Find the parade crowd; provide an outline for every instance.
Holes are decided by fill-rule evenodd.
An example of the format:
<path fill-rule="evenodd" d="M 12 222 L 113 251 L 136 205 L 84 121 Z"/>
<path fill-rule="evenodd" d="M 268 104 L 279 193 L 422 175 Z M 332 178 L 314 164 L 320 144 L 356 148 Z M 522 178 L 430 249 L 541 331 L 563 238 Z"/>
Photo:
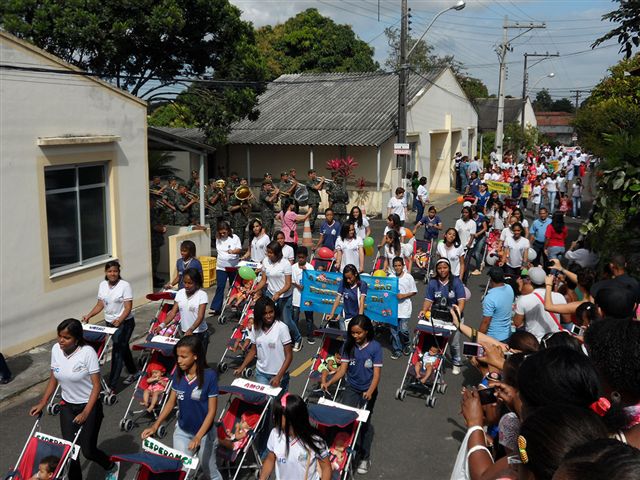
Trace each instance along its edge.
<path fill-rule="evenodd" d="M 365 475 L 370 469 L 374 414 L 385 353 L 375 334 L 377 327 L 364 313 L 369 291 L 362 275 L 374 274 L 398 278 L 398 321 L 388 329 L 391 360 L 412 354 L 411 321 L 430 318 L 436 309 L 446 309 L 455 328 L 446 353 L 432 347 L 415 365 L 415 379 L 428 384 L 440 357 L 454 376 L 464 368 L 477 370 L 481 381 L 462 390 L 461 412 L 468 428 L 455 464 L 451 479 L 638 479 L 640 470 L 640 284 L 626 272 L 628 259 L 617 255 L 600 259 L 595 248 L 578 239 L 569 243 L 567 223 L 586 214 L 582 207 L 583 185 L 598 161 L 580 149 L 543 146 L 499 159 L 493 152 L 487 165 L 456 154 L 455 170 L 461 213 L 454 225 L 444 225 L 429 197 L 427 178 L 414 172 L 393 192 L 383 215 L 387 223 L 370 270 L 366 256 L 373 248 L 369 220 L 360 205 L 349 206 L 345 180 L 336 174 L 329 181 L 310 169 L 305 183 L 296 179 L 296 170 L 282 172 L 277 187 L 267 172 L 256 200 L 245 179 L 209 180 L 206 190 L 206 218 L 215 233 L 212 243 L 217 255 L 217 286 L 212 300 L 203 288 L 203 272 L 192 241 L 183 241 L 175 279 L 160 279 L 155 271 L 167 224 L 201 227 L 198 203 L 199 180 L 195 171 L 189 185 L 154 178 L 150 190 L 154 285 L 176 290 L 173 308 L 153 333 L 175 328 L 179 340 L 174 349 L 177 365 L 167 402 L 141 437 L 152 437 L 177 406 L 179 413 L 173 437 L 173 448 L 199 456 L 204 474 L 211 479 L 222 479 L 214 453 L 235 439 L 214 427 L 218 406 L 218 373 L 207 366 L 206 355 L 211 340 L 206 319 L 249 303 L 254 313 L 245 336 L 233 346 L 245 345 L 247 350 L 233 372 L 238 377 L 255 363 L 255 382 L 283 389 L 270 414 L 270 430 L 258 441 L 264 464 L 259 478 L 330 479 L 336 453 L 309 420 L 305 399 L 287 392 L 293 356 L 316 341 L 315 328 L 328 325 L 347 332 L 344 345 L 320 380 L 320 389 L 327 391 L 341 381 L 344 387 L 338 398 L 342 404 L 369 411 L 369 421 L 362 426 L 355 450 L 355 472 Z M 117 477 L 117 467 L 96 445 L 102 419 L 99 365 L 93 348 L 84 345 L 81 321 L 65 320 L 58 327 L 58 343 L 53 347 L 51 379 L 41 400 L 30 412 L 40 414 L 59 384 L 64 402 L 60 418 L 63 437 L 69 440 L 82 424 L 80 443 L 84 456 Z M 108 386 L 117 394 L 123 367 L 129 372 L 123 383 L 132 384 L 139 375 L 129 345 L 134 325 L 131 286 L 121 277 L 119 263 L 108 262 L 95 305 L 81 320 L 85 322 L 103 310 L 108 326 L 116 327 Z M 304 271 L 315 269 L 336 270 L 343 275 L 332 311 L 320 320 L 300 307 Z M 488 275 L 479 328 L 466 325 L 463 312 L 471 294 L 466 286 L 469 276 Z M 307 220 L 318 238 L 312 245 L 301 246 L 297 227 Z M 240 277 L 239 263 L 244 260 L 255 262 L 258 277 Z M 414 277 L 424 281 L 422 308 L 411 306 L 419 290 Z M 169 379 L 159 367 L 151 383 L 160 386 Z M 319 213 L 321 190 L 327 190 L 330 207 Z M 463 344 L 466 340 L 480 347 L 476 355 L 465 354 Z M 83 478 L 79 462 L 73 460 L 70 479 Z M 153 388 L 142 403 L 154 415 Z M 331 263 L 314 263 L 320 256 Z"/>

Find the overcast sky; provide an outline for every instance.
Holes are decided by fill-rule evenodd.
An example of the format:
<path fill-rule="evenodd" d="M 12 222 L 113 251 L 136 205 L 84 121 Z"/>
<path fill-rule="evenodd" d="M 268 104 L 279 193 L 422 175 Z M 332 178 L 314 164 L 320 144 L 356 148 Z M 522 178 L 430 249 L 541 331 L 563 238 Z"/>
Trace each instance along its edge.
<path fill-rule="evenodd" d="M 560 57 L 546 60 L 529 68 L 530 95 L 535 97 L 535 92 L 546 86 L 554 98 L 573 97 L 569 90 L 593 88 L 607 73 L 607 69 L 622 58 L 615 41 L 607 42 L 604 47 L 592 51 L 590 45 L 597 38 L 611 29 L 613 24 L 601 21 L 601 15 L 616 8 L 618 4 L 608 0 L 467 0 L 466 8 L 461 11 L 451 11 L 441 16 L 427 34 L 426 41 L 434 45 L 438 54 L 452 54 L 466 65 L 468 74 L 481 79 L 488 87 L 490 93 L 497 93 L 499 69 L 495 48 L 502 38 L 502 26 L 506 15 L 511 23 L 546 22 L 546 28 L 532 30 L 512 42 L 513 50 L 507 54 L 508 65 L 506 87 L 506 94 L 520 97 L 522 91 L 523 53 L 561 53 Z M 243 18 L 259 26 L 280 23 L 299 12 L 314 7 L 338 23 L 350 24 L 359 37 L 374 47 L 376 60 L 382 65 L 388 54 L 388 47 L 383 30 L 388 26 L 398 27 L 400 23 L 400 0 L 318 0 L 314 1 L 280 0 L 229 0 L 243 11 Z M 418 38 L 436 13 L 454 4 L 457 0 L 408 0 L 412 15 L 412 36 Z M 522 32 L 517 30 L 510 30 L 510 39 Z M 556 74 L 552 79 L 545 76 L 550 73 Z M 529 58 L 529 66 L 537 60 Z"/>

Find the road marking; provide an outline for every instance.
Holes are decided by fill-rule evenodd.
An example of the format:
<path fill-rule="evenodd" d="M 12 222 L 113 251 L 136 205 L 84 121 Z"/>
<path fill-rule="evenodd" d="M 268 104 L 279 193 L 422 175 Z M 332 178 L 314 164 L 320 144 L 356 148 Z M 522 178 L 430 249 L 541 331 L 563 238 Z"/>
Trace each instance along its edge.
<path fill-rule="evenodd" d="M 310 358 L 302 364 L 295 370 L 289 375 L 292 377 L 296 377 L 310 368 L 312 364 L 314 359 Z"/>

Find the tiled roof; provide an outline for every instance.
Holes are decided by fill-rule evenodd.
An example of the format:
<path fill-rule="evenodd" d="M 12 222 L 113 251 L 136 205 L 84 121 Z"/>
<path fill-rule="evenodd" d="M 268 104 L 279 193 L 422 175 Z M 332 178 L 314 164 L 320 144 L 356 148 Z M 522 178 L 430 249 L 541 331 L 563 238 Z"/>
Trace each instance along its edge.
<path fill-rule="evenodd" d="M 538 127 L 553 126 L 569 126 L 573 120 L 575 116 L 574 114 L 566 112 L 535 112 Z"/>
<path fill-rule="evenodd" d="M 498 98 L 479 98 L 475 100 L 478 113 L 478 129 L 482 131 L 491 130 L 495 130 L 497 125 L 498 105 Z M 522 105 L 522 98 L 505 98 L 504 107 L 504 124 L 512 123 L 520 120 Z"/>
<path fill-rule="evenodd" d="M 258 107 L 260 114 L 257 120 L 252 121 L 245 119 L 233 125 L 228 141 L 233 144 L 378 146 L 396 134 L 398 90 L 398 76 L 393 73 L 308 73 L 284 75 L 272 82 L 260 97 Z M 421 76 L 412 73 L 409 78 L 408 98 L 412 100 L 423 88 L 427 88 L 443 73 L 443 69 Z"/>

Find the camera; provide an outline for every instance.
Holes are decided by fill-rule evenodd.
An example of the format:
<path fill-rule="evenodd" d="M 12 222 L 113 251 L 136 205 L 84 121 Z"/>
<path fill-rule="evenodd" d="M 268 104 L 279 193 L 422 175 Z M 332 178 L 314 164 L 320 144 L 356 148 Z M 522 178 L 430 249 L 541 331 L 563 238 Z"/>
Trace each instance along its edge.
<path fill-rule="evenodd" d="M 453 323 L 453 319 L 448 303 L 447 298 L 444 296 L 434 302 L 431 309 L 431 318 L 435 320 Z"/>
<path fill-rule="evenodd" d="M 483 357 L 485 353 L 483 346 L 477 343 L 467 342 L 463 342 L 463 355 L 466 356 L 479 357 Z"/>

